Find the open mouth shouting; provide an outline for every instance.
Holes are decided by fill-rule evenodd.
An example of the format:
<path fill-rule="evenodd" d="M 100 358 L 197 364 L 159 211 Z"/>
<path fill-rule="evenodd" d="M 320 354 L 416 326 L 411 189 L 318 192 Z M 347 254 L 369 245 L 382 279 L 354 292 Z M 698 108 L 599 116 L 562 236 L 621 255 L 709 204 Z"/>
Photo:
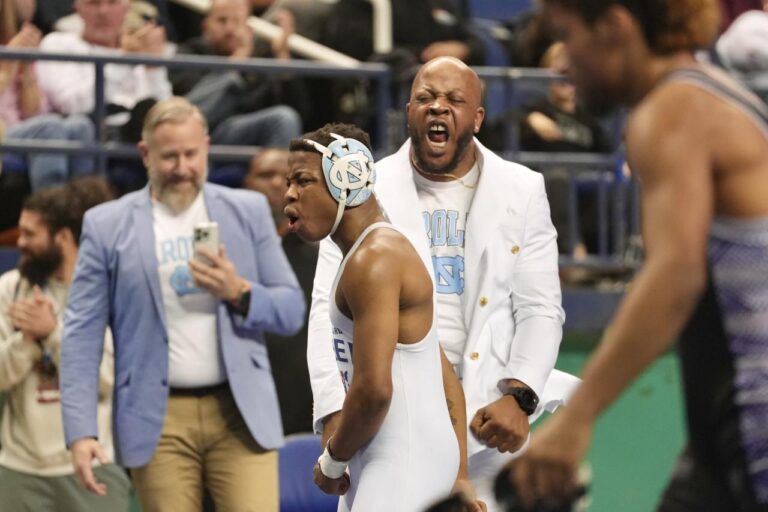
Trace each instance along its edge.
<path fill-rule="evenodd" d="M 431 121 L 428 123 L 427 138 L 430 148 L 434 150 L 443 150 L 446 148 L 449 138 L 449 133 L 447 124 L 441 121 Z"/>
<path fill-rule="evenodd" d="M 298 230 L 300 222 L 300 218 L 294 209 L 290 207 L 284 207 L 284 213 L 288 220 L 288 229 L 293 232 L 295 232 Z"/>

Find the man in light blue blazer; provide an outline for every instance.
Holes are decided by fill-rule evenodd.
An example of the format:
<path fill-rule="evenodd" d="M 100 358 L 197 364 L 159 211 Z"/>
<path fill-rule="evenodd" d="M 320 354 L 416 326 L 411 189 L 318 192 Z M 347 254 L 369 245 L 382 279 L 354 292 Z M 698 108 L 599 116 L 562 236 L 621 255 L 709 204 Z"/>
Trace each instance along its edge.
<path fill-rule="evenodd" d="M 304 297 L 279 242 L 264 195 L 205 184 L 209 141 L 205 119 L 195 107 L 180 97 L 159 102 L 147 115 L 140 146 L 150 186 L 89 211 L 84 219 L 80 253 L 67 307 L 62 346 L 61 387 L 64 430 L 79 480 L 88 491 L 101 495 L 108 490 L 93 477 L 92 460 L 106 461 L 97 438 L 96 414 L 98 373 L 105 327 L 112 328 L 115 350 L 115 380 L 113 426 L 117 462 L 130 468 L 143 510 L 200 510 L 203 485 L 207 486 L 219 510 L 278 511 L 276 448 L 283 443 L 278 403 L 263 337 L 264 330 L 287 336 L 301 328 L 305 311 Z M 193 227 L 203 222 L 218 222 L 221 246 L 218 251 L 192 250 Z"/>

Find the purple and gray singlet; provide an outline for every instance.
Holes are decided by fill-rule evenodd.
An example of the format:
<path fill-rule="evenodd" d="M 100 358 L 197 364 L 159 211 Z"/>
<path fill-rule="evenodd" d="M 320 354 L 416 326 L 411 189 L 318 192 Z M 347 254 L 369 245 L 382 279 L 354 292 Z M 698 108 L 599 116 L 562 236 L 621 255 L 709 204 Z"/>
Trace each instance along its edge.
<path fill-rule="evenodd" d="M 750 219 L 716 217 L 712 222 L 708 244 L 709 278 L 707 291 L 682 334 L 679 345 L 685 390 L 690 443 L 689 448 L 693 461 L 711 476 L 736 503 L 752 503 L 761 509 L 768 506 L 768 218 Z M 721 73 L 704 67 L 682 69 L 670 75 L 664 81 L 681 81 L 701 88 L 741 110 L 768 139 L 768 106 Z"/>

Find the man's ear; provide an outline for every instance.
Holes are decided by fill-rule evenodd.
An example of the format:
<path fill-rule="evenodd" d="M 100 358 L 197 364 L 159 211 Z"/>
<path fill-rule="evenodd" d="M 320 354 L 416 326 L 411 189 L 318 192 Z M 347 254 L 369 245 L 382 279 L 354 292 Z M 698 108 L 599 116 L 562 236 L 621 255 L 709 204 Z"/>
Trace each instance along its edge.
<path fill-rule="evenodd" d="M 68 244 L 73 244 L 77 247 L 78 242 L 75 238 L 73 232 L 68 228 L 62 228 L 54 235 L 53 239 L 60 247 L 64 247 Z"/>
<path fill-rule="evenodd" d="M 148 159 L 149 152 L 148 145 L 146 141 L 142 139 L 138 143 L 137 145 L 141 155 L 143 164 L 147 170 L 149 167 L 149 157 Z"/>
<path fill-rule="evenodd" d="M 483 107 L 479 107 L 475 113 L 475 117 L 474 128 L 473 133 L 477 134 L 480 130 L 485 116 L 485 110 Z"/>

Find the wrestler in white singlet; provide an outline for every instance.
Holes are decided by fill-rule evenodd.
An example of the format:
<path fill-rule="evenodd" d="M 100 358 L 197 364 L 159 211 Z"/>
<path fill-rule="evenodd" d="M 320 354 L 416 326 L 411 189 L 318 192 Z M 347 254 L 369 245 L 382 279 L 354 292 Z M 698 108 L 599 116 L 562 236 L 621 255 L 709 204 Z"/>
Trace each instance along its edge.
<path fill-rule="evenodd" d="M 398 343 L 394 352 L 392 364 L 392 380 L 393 390 L 389 410 L 377 434 L 353 456 L 349 464 L 350 489 L 339 501 L 339 512 L 420 512 L 449 494 L 457 476 L 459 465 L 459 446 L 449 417 L 443 385 L 440 352 L 435 319 L 426 336 L 419 342 L 407 344 Z M 369 226 L 363 231 L 341 263 L 330 293 L 330 316 L 333 327 L 333 346 L 341 376 L 347 390 L 353 377 L 353 321 L 340 312 L 335 300 L 337 287 L 347 262 L 371 231 L 380 228 L 399 230 L 389 223 L 379 222 Z"/>

